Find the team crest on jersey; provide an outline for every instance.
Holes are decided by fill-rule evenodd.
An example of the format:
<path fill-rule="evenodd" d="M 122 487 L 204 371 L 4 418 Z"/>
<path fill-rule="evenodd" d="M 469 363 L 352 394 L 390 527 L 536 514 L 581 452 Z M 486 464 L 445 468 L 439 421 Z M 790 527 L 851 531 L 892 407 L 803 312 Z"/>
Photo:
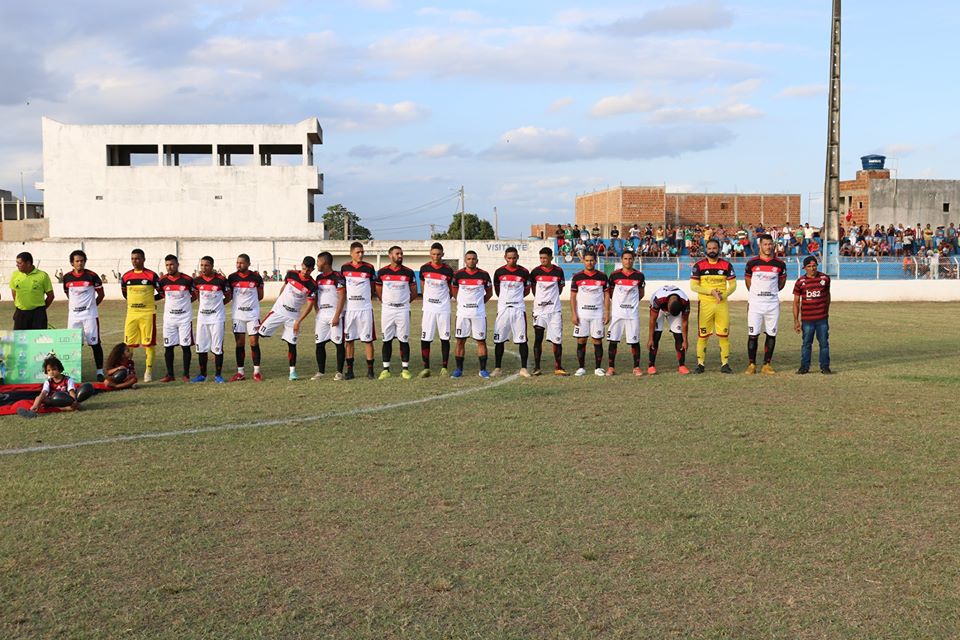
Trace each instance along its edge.
<path fill-rule="evenodd" d="M 821 286 L 825 286 L 826 285 L 826 281 L 823 279 L 821 279 L 820 284 Z"/>

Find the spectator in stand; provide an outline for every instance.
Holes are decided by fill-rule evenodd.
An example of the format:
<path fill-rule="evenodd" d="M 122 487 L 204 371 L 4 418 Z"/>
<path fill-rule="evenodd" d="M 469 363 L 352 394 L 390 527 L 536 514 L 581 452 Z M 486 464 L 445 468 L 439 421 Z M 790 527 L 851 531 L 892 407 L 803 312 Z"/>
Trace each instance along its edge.
<path fill-rule="evenodd" d="M 610 231 L 610 238 L 609 249 L 614 256 L 618 256 L 622 253 L 624 246 L 623 241 L 620 237 L 620 232 L 617 226 L 615 224 Z"/>
<path fill-rule="evenodd" d="M 595 222 L 591 230 L 591 235 L 594 242 L 599 241 L 601 234 L 601 229 L 599 225 Z"/>
<path fill-rule="evenodd" d="M 574 246 L 574 253 L 577 259 L 581 261 L 583 260 L 583 256 L 587 249 L 587 246 L 582 236 L 577 238 L 576 242 Z"/>
<path fill-rule="evenodd" d="M 558 247 L 564 242 L 565 238 L 564 230 L 562 225 L 558 225 L 555 231 L 555 239 Z"/>
<path fill-rule="evenodd" d="M 933 249 L 933 244 L 934 232 L 931 228 L 930 224 L 928 222 L 922 232 L 924 245 L 928 250 Z M 919 222 L 918 225 L 919 228 Z"/>
<path fill-rule="evenodd" d="M 804 253 L 809 253 L 808 247 L 814 236 L 816 229 L 810 226 L 809 222 L 804 224 L 803 229 L 803 249 Z"/>
<path fill-rule="evenodd" d="M 629 231 L 629 240 L 632 247 L 635 252 L 639 249 L 640 239 L 640 230 L 638 224 L 634 223 L 631 227 Z"/>
<path fill-rule="evenodd" d="M 958 250 L 958 243 L 957 245 L 958 235 L 957 230 L 955 227 L 955 223 L 951 222 L 945 231 L 946 240 L 952 254 Z"/>

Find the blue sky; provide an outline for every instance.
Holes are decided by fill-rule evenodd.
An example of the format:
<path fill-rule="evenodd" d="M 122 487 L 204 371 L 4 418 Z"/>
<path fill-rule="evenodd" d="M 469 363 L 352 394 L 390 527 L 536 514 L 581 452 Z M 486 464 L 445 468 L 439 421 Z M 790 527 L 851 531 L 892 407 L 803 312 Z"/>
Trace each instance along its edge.
<path fill-rule="evenodd" d="M 28 185 L 42 179 L 40 117 L 44 115 L 69 123 L 293 122 L 316 115 L 326 135 L 315 160 L 326 178 L 321 207 L 338 202 L 356 211 L 379 238 L 424 238 L 431 224 L 446 227 L 456 206 L 452 189 L 465 185 L 468 209 L 488 218 L 497 206 L 502 236 L 524 236 L 533 222 L 572 221 L 575 194 L 619 184 L 663 184 L 682 191 L 801 192 L 805 216 L 812 195 L 812 220 L 821 219 L 830 3 L 704 0 L 567 4 L 552 2 L 408 2 L 404 0 L 207 2 L 123 3 L 94 0 L 75 6 L 44 1 L 3 6 L 4 37 L 0 43 L 0 186 L 18 192 L 21 169 Z M 930 2 L 846 2 L 845 6 L 842 175 L 852 177 L 863 153 L 886 153 L 902 178 L 960 178 L 960 127 L 954 114 L 960 93 L 952 74 L 960 5 Z"/>

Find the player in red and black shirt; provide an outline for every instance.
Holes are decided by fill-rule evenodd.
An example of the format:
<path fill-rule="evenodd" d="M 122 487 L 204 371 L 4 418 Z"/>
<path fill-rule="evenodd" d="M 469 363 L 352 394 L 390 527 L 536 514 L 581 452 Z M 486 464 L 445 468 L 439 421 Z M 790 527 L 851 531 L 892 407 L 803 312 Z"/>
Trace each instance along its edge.
<path fill-rule="evenodd" d="M 531 270 L 531 289 L 534 295 L 533 310 L 533 322 L 535 334 L 534 355 L 535 365 L 533 375 L 540 375 L 543 338 L 552 344 L 555 363 L 555 375 L 560 376 L 568 375 L 561 365 L 562 355 L 562 319 L 560 295 L 565 284 L 564 270 L 552 263 L 553 253 L 552 248 L 544 247 L 539 252 L 540 265 Z"/>
<path fill-rule="evenodd" d="M 431 261 L 420 268 L 420 277 L 422 297 L 421 350 L 423 369 L 418 377 L 430 377 L 430 357 L 431 343 L 436 332 L 440 335 L 442 362 L 440 373 L 441 377 L 447 375 L 447 371 L 450 349 L 451 315 L 451 284 L 454 273 L 452 268 L 443 262 L 444 250 L 441 243 L 433 243 L 430 251 Z"/>
<path fill-rule="evenodd" d="M 574 325 L 574 336 L 577 340 L 577 350 L 578 368 L 574 375 L 579 377 L 586 374 L 585 365 L 586 342 L 589 337 L 594 343 L 595 368 L 595 376 L 606 376 L 605 371 L 602 367 L 603 350 L 602 341 L 604 326 L 609 319 L 605 302 L 605 294 L 608 284 L 608 279 L 605 273 L 596 270 L 596 254 L 588 250 L 583 257 L 584 269 L 573 276 L 571 283 L 571 295 L 572 321 Z"/>
<path fill-rule="evenodd" d="M 183 364 L 183 378 L 186 383 L 190 380 L 190 369 L 192 354 L 191 347 L 193 342 L 192 304 L 198 296 L 194 286 L 193 278 L 179 271 L 179 263 L 176 255 L 170 254 L 165 257 L 166 272 L 160 279 L 160 290 L 163 294 L 164 300 L 163 332 L 164 356 L 166 375 L 160 382 L 168 383 L 174 381 L 174 361 L 176 345 L 181 347 Z"/>
<path fill-rule="evenodd" d="M 403 379 L 411 379 L 412 375 L 409 371 L 410 350 L 409 345 L 411 302 L 418 297 L 416 274 L 403 264 L 403 249 L 398 246 L 393 246 L 387 251 L 391 263 L 377 271 L 376 292 L 382 303 L 381 314 L 382 348 L 383 370 L 378 379 L 384 380 L 390 377 L 390 364 L 394 337 L 399 341 L 401 359 L 401 375 Z"/>
<path fill-rule="evenodd" d="M 497 314 L 494 327 L 495 359 L 495 368 L 490 376 L 495 377 L 500 375 L 503 355 L 505 350 L 505 342 L 511 338 L 518 346 L 521 362 L 520 377 L 531 377 L 526 368 L 529 354 L 526 330 L 526 308 L 524 300 L 530 289 L 530 273 L 526 268 L 518 264 L 519 252 L 515 247 L 508 247 L 504 256 L 506 264 L 496 270 L 493 277 L 493 287 L 498 297 Z"/>
<path fill-rule="evenodd" d="M 624 249 L 621 259 L 622 267 L 610 274 L 606 301 L 610 322 L 607 334 L 608 342 L 608 367 L 606 375 L 611 376 L 615 374 L 615 364 L 619 342 L 622 336 L 631 348 L 633 362 L 633 372 L 635 376 L 641 376 L 639 339 L 640 329 L 639 308 L 645 289 L 645 276 L 633 268 L 634 256 L 632 249 Z"/>
<path fill-rule="evenodd" d="M 822 374 L 831 374 L 829 347 L 829 328 L 828 319 L 830 300 L 830 277 L 817 269 L 817 259 L 813 256 L 807 256 L 803 262 L 805 273 L 796 282 L 793 289 L 794 297 L 793 312 L 795 331 L 802 334 L 801 363 L 798 374 L 808 374 L 811 360 L 813 339 L 815 335 L 819 345 L 819 363 Z"/>
<path fill-rule="evenodd" d="M 353 242 L 350 246 L 351 261 L 342 265 L 340 272 L 344 279 L 346 291 L 346 304 L 344 320 L 344 334 L 346 361 L 345 380 L 354 379 L 354 341 L 360 339 L 364 344 L 367 368 L 367 379 L 373 379 L 374 355 L 373 342 L 376 338 L 376 330 L 373 313 L 372 300 L 377 293 L 376 287 L 378 280 L 376 269 L 363 259 L 365 252 L 363 244 L 359 242 Z"/>
<path fill-rule="evenodd" d="M 261 354 L 258 335 L 260 312 L 260 303 L 264 295 L 264 284 L 262 276 L 256 270 L 250 271 L 250 257 L 245 253 L 238 256 L 236 262 L 237 271 L 228 276 L 228 282 L 232 295 L 232 329 L 235 340 L 235 353 L 237 365 L 237 373 L 231 378 L 231 382 L 245 380 L 245 354 L 244 335 L 249 336 L 254 369 L 253 378 L 256 382 L 262 380 L 260 369 Z"/>
<path fill-rule="evenodd" d="M 95 272 L 85 269 L 88 256 L 81 250 L 75 250 L 70 255 L 70 261 L 73 269 L 63 276 L 62 281 L 68 304 L 68 316 L 67 327 L 82 329 L 83 339 L 92 349 L 96 366 L 97 380 L 102 382 L 104 378 L 103 363 L 104 357 L 100 338 L 98 308 L 104 297 L 104 291 L 101 279 Z"/>
<path fill-rule="evenodd" d="M 485 270 L 477 268 L 478 254 L 470 249 L 464 256 L 465 267 L 455 272 L 451 285 L 451 292 L 457 301 L 456 338 L 455 359 L 456 367 L 451 377 L 462 378 L 465 354 L 465 345 L 467 338 L 472 336 L 476 342 L 480 368 L 479 376 L 485 379 L 490 378 L 486 367 L 488 355 L 486 341 L 486 302 L 492 297 L 492 283 L 489 275 Z"/>

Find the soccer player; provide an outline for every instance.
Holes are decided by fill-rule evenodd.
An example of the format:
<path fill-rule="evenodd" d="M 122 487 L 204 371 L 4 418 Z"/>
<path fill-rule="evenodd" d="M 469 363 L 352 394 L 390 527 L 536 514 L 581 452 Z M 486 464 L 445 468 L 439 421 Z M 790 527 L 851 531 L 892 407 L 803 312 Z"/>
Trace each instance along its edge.
<path fill-rule="evenodd" d="M 567 372 L 562 367 L 562 319 L 560 295 L 565 284 L 564 270 L 552 263 L 554 253 L 550 247 L 544 247 L 539 252 L 540 264 L 531 271 L 531 289 L 534 295 L 533 312 L 533 324 L 535 333 L 534 354 L 534 376 L 540 375 L 541 370 L 542 347 L 544 338 L 552 344 L 555 363 L 555 376 L 568 376 Z"/>
<path fill-rule="evenodd" d="M 610 275 L 606 295 L 607 317 L 611 320 L 607 331 L 608 347 L 608 363 L 607 376 L 615 376 L 615 364 L 619 342 L 622 336 L 630 347 L 633 360 L 633 374 L 641 377 L 639 337 L 640 326 L 639 313 L 640 301 L 645 295 L 645 279 L 642 273 L 633 269 L 634 261 L 633 251 L 628 248 L 623 251 L 621 258 L 621 267 Z"/>
<path fill-rule="evenodd" d="M 208 368 L 208 353 L 213 351 L 215 362 L 215 383 L 224 384 L 222 373 L 224 358 L 223 352 L 224 332 L 226 319 L 225 304 L 231 301 L 232 291 L 227 279 L 214 271 L 214 258 L 205 255 L 200 261 L 200 273 L 193 283 L 198 295 L 197 338 L 196 347 L 198 355 L 199 375 L 193 378 L 191 382 L 202 382 L 206 380 Z"/>
<path fill-rule="evenodd" d="M 289 380 L 297 380 L 296 364 L 297 356 L 297 340 L 300 322 L 308 315 L 315 299 L 317 286 L 312 274 L 316 263 L 312 256 L 304 256 L 299 271 L 290 270 L 286 274 L 283 285 L 271 310 L 264 318 L 258 330 L 258 337 L 271 337 L 279 327 L 283 325 L 282 340 L 287 343 L 288 350 Z"/>
<path fill-rule="evenodd" d="M 425 378 L 430 376 L 430 353 L 432 340 L 435 334 L 439 334 L 442 356 L 440 375 L 446 376 L 450 351 L 451 301 L 451 284 L 454 274 L 453 269 L 442 260 L 444 253 L 442 243 L 433 243 L 430 250 L 431 260 L 420 268 L 420 274 L 423 310 L 422 314 L 421 351 L 423 362 L 423 368 L 418 377 Z"/>
<path fill-rule="evenodd" d="M 518 263 L 519 253 L 515 247 L 507 247 L 504 257 L 506 264 L 495 271 L 493 278 L 493 288 L 498 297 L 496 318 L 494 327 L 495 367 L 491 375 L 495 377 L 500 375 L 506 340 L 511 339 L 518 345 L 521 360 L 520 377 L 530 377 L 527 367 L 529 354 L 526 330 L 526 314 L 524 298 L 530 293 L 530 272 Z"/>
<path fill-rule="evenodd" d="M 477 267 L 478 259 L 477 253 L 471 250 L 464 255 L 465 267 L 455 273 L 451 282 L 451 291 L 457 302 L 457 314 L 455 335 L 457 339 L 455 353 L 456 368 L 450 376 L 454 378 L 462 378 L 465 354 L 465 342 L 471 335 L 476 342 L 480 368 L 479 376 L 484 379 L 491 377 L 487 371 L 486 318 L 486 303 L 492 296 L 492 283 L 488 273 Z"/>
<path fill-rule="evenodd" d="M 745 374 L 752 375 L 756 373 L 756 362 L 760 332 L 765 332 L 764 357 L 761 372 L 765 374 L 775 374 L 771 364 L 775 346 L 780 309 L 779 292 L 785 285 L 787 276 L 785 263 L 773 255 L 774 242 L 769 234 L 760 234 L 759 239 L 759 247 L 760 255 L 748 261 L 745 270 L 745 283 L 749 291 L 748 304 L 748 352 L 749 364 Z"/>
<path fill-rule="evenodd" d="M 192 302 L 197 299 L 193 278 L 179 271 L 178 257 L 171 254 L 165 257 L 165 275 L 160 278 L 160 288 L 164 298 L 163 337 L 166 374 L 160 381 L 166 383 L 174 381 L 174 358 L 176 345 L 180 345 L 183 358 L 183 378 L 186 383 L 190 381 L 191 348 L 193 344 Z"/>
<path fill-rule="evenodd" d="M 103 284 L 99 275 L 94 272 L 84 269 L 88 258 L 83 250 L 75 250 L 70 255 L 71 270 L 63 276 L 62 282 L 68 302 L 68 310 L 67 329 L 82 329 L 83 341 L 92 348 L 95 362 L 97 381 L 104 382 L 104 356 L 100 337 L 98 307 L 104 298 Z"/>
<path fill-rule="evenodd" d="M 574 325 L 574 336 L 577 340 L 577 350 L 578 368 L 574 375 L 583 377 L 586 373 L 585 364 L 586 343 L 588 338 L 592 339 L 594 347 L 595 368 L 594 372 L 598 377 L 607 375 L 602 367 L 603 350 L 602 341 L 605 326 L 609 319 L 605 302 L 605 293 L 609 282 L 605 273 L 596 270 L 596 254 L 592 251 L 586 251 L 583 256 L 584 269 L 573 276 L 571 283 L 571 295 L 572 321 Z"/>
<path fill-rule="evenodd" d="M 159 288 L 159 276 L 151 270 L 145 268 L 145 252 L 137 247 L 131 253 L 131 263 L 133 268 L 121 276 L 121 293 L 127 301 L 127 311 L 124 328 L 124 343 L 132 349 L 143 345 L 145 352 L 145 366 L 143 382 L 148 384 L 152 379 L 152 370 L 156 340 L 156 301 L 163 296 Z"/>
<path fill-rule="evenodd" d="M 649 357 L 648 369 L 647 374 L 652 375 L 657 374 L 656 365 L 656 360 L 661 336 L 665 326 L 671 332 L 674 338 L 678 365 L 678 371 L 682 376 L 691 373 L 685 365 L 685 360 L 688 343 L 688 335 L 690 308 L 690 302 L 687 294 L 680 289 L 672 285 L 665 285 L 654 292 L 650 300 L 650 306 L 647 344 Z"/>
<path fill-rule="evenodd" d="M 374 267 L 363 260 L 364 254 L 363 243 L 354 242 L 350 245 L 351 261 L 341 266 L 341 274 L 345 280 L 346 294 L 346 310 L 344 320 L 344 332 L 346 363 L 347 370 L 344 378 L 349 380 L 354 378 L 354 341 L 360 339 L 364 344 L 367 368 L 367 379 L 373 379 L 374 355 L 373 342 L 376 338 L 372 302 L 372 298 L 376 293 L 377 273 Z"/>
<path fill-rule="evenodd" d="M 793 291 L 794 295 L 793 314 L 795 331 L 802 334 L 801 361 L 797 374 L 808 374 L 810 366 L 814 334 L 819 344 L 819 365 L 822 374 L 831 374 L 829 348 L 829 331 L 828 316 L 830 301 L 830 277 L 817 269 L 817 258 L 811 255 L 806 257 L 803 262 L 805 273 L 796 281 Z"/>
<path fill-rule="evenodd" d="M 315 326 L 315 353 L 319 372 L 313 376 L 314 381 L 324 377 L 326 366 L 326 342 L 333 342 L 335 347 L 337 372 L 333 380 L 344 380 L 343 371 L 345 360 L 345 350 L 343 338 L 343 314 L 346 298 L 345 284 L 342 275 L 332 269 L 333 257 L 329 252 L 322 252 L 317 257 L 317 268 L 319 272 L 316 278 L 317 292 L 314 306 L 317 311 Z M 299 331 L 300 320 L 295 325 L 295 331 Z"/>
<path fill-rule="evenodd" d="M 256 271 L 250 271 L 250 257 L 246 254 L 240 254 L 236 261 L 237 271 L 227 276 L 232 298 L 232 329 L 235 340 L 235 352 L 238 372 L 231 378 L 231 382 L 245 380 L 245 336 L 249 337 L 254 370 L 253 377 L 254 381 L 262 381 L 260 370 L 261 355 L 258 332 L 260 321 L 260 303 L 264 295 L 264 282 L 261 274 Z"/>
<path fill-rule="evenodd" d="M 721 372 L 727 374 L 734 373 L 729 364 L 729 309 L 728 300 L 737 287 L 736 276 L 732 264 L 720 257 L 720 242 L 713 238 L 706 242 L 707 257 L 698 261 L 693 267 L 690 284 L 691 289 L 698 294 L 698 322 L 697 365 L 694 373 L 701 374 L 705 372 L 705 361 L 708 338 L 716 332 L 719 342 L 721 362 Z"/>
<path fill-rule="evenodd" d="M 378 379 L 383 380 L 391 377 L 390 364 L 394 337 L 399 341 L 401 359 L 401 378 L 410 380 L 412 376 L 409 370 L 410 350 L 409 342 L 410 324 L 410 303 L 418 297 L 417 289 L 416 274 L 403 264 L 403 249 L 398 246 L 393 246 L 387 251 L 391 263 L 378 271 L 376 282 L 376 294 L 381 299 L 382 351 L 383 369 Z"/>

